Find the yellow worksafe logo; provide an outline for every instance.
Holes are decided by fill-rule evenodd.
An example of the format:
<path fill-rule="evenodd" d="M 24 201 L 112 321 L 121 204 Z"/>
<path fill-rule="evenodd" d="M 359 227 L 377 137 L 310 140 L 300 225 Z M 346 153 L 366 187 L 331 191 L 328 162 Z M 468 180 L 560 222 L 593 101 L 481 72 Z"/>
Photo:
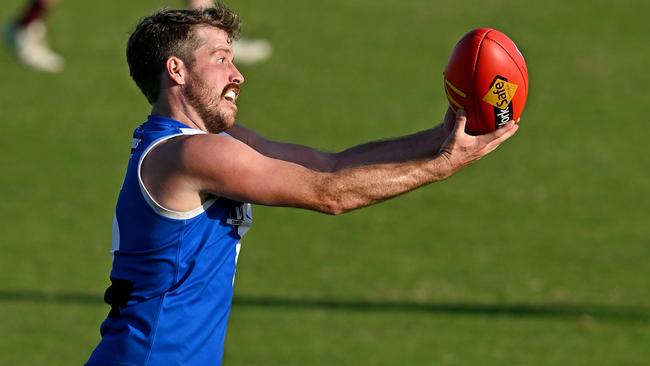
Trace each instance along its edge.
<path fill-rule="evenodd" d="M 487 94 L 483 97 L 483 101 L 497 108 L 501 109 L 505 109 L 509 105 L 513 98 L 515 94 L 517 89 L 517 85 L 509 82 L 508 83 L 507 79 L 501 76 L 497 76 L 493 82 L 491 87 Z"/>

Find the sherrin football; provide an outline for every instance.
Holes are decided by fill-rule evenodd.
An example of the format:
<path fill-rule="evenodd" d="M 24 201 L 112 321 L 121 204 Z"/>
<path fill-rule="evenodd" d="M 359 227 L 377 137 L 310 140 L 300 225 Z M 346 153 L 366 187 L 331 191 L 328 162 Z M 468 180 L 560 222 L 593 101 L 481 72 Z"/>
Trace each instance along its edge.
<path fill-rule="evenodd" d="M 492 28 L 480 28 L 467 33 L 456 45 L 452 52 L 444 73 L 444 87 L 451 108 L 455 111 L 462 107 L 467 113 L 468 119 L 465 130 L 468 134 L 475 135 L 485 134 L 501 127 L 510 120 L 517 120 L 524 109 L 528 94 L 528 72 L 524 58 L 513 41 L 504 34 Z"/>

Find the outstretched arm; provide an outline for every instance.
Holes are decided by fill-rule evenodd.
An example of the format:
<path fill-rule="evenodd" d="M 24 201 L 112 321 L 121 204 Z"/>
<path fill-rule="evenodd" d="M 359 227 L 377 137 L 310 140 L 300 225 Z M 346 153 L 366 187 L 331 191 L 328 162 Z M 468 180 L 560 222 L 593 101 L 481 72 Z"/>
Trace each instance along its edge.
<path fill-rule="evenodd" d="M 353 147 L 337 153 L 329 153 L 301 145 L 277 142 L 266 139 L 253 131 L 241 125 L 236 125 L 227 132 L 232 136 L 247 144 L 260 153 L 271 158 L 292 162 L 317 171 L 328 172 L 335 172 L 346 168 L 363 165 L 401 162 L 421 159 L 432 156 L 439 152 L 440 147 L 451 132 L 455 117 L 449 108 L 445 117 L 445 122 L 433 128 L 403 137 L 370 142 Z"/>
<path fill-rule="evenodd" d="M 144 183 L 155 182 L 151 186 L 155 200 L 167 207 L 174 210 L 174 201 L 183 195 L 210 194 L 229 198 L 234 200 L 276 206 L 285 206 L 303 208 L 330 214 L 338 214 L 386 200 L 424 185 L 444 179 L 490 152 L 516 132 L 518 126 L 512 121 L 493 133 L 480 136 L 471 136 L 464 133 L 466 118 L 463 112 L 458 112 L 455 128 L 442 146 L 439 153 L 428 158 L 397 163 L 372 164 L 341 169 L 334 172 L 319 172 L 291 162 L 270 158 L 261 154 L 235 139 L 211 134 L 182 137 L 165 142 L 151 152 L 143 166 Z"/>

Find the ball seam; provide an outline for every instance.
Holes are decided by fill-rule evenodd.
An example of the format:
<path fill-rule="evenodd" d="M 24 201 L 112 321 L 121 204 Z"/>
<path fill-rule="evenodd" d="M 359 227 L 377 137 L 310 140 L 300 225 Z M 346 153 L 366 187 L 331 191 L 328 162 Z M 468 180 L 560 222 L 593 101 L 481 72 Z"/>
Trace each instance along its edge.
<path fill-rule="evenodd" d="M 525 75 L 519 64 L 507 49 L 500 43 L 496 40 L 490 38 L 486 38 L 487 40 L 492 42 L 499 46 L 508 56 L 512 61 L 513 63 L 517 68 L 525 84 L 526 95 L 526 99 L 528 96 L 528 76 L 526 72 Z M 522 58 L 523 60 L 523 55 Z"/>
<path fill-rule="evenodd" d="M 477 51 L 474 60 L 472 71 L 472 87 L 475 91 L 478 89 L 476 83 L 477 83 L 476 79 L 478 64 L 478 62 L 482 48 L 483 43 L 487 36 L 493 29 L 489 29 L 488 31 L 483 34 L 481 38 L 477 47 Z M 475 117 L 478 120 L 474 122 L 476 126 L 481 126 L 483 123 L 488 121 L 479 121 L 478 119 L 481 114 L 480 112 L 480 106 L 477 96 L 473 93 L 471 102 L 473 107 Z"/>

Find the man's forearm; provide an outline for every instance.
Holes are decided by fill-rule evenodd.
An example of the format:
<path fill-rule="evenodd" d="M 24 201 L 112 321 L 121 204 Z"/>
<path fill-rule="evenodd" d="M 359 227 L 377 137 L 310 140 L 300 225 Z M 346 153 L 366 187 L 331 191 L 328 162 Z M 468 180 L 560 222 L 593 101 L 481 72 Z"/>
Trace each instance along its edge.
<path fill-rule="evenodd" d="M 373 164 L 353 167 L 326 174 L 319 184 L 318 193 L 327 206 L 323 211 L 333 214 L 337 214 L 374 204 L 407 192 L 427 184 L 445 179 L 451 175 L 456 170 L 443 155 L 439 155 L 434 158 L 430 158 L 399 163 Z"/>
<path fill-rule="evenodd" d="M 363 165 L 401 162 L 426 158 L 430 158 L 438 152 L 446 136 L 443 129 L 443 124 L 439 126 L 407 136 L 391 139 L 370 142 L 350 148 L 338 153 L 334 154 L 334 162 L 332 170 L 336 171 L 350 167 Z"/>
<path fill-rule="evenodd" d="M 332 213 L 341 213 L 376 203 L 407 192 L 427 184 L 445 179 L 466 166 L 495 150 L 501 143 L 511 137 L 518 130 L 515 121 L 510 121 L 502 128 L 490 133 L 479 136 L 472 136 L 465 134 L 464 129 L 467 121 L 465 112 L 461 110 L 456 115 L 456 122 L 449 139 L 445 139 L 444 146 L 439 147 L 439 152 L 430 157 L 418 160 L 408 160 L 404 162 L 368 165 L 363 165 L 340 170 L 325 176 L 317 192 L 323 194 L 323 202 L 327 202 Z M 435 130 L 427 133 L 412 135 L 394 143 L 414 142 L 420 139 L 426 140 L 435 138 Z M 418 148 L 410 153 L 419 153 Z"/>
<path fill-rule="evenodd" d="M 443 124 L 436 127 L 407 136 L 365 143 L 345 150 L 338 153 L 326 153 L 310 147 L 295 144 L 272 141 L 264 138 L 253 131 L 241 125 L 236 125 L 228 131 L 230 135 L 245 143 L 264 155 L 276 159 L 290 161 L 317 171 L 332 172 L 351 167 L 363 165 L 400 162 L 429 158 L 436 154 L 447 136 Z"/>

